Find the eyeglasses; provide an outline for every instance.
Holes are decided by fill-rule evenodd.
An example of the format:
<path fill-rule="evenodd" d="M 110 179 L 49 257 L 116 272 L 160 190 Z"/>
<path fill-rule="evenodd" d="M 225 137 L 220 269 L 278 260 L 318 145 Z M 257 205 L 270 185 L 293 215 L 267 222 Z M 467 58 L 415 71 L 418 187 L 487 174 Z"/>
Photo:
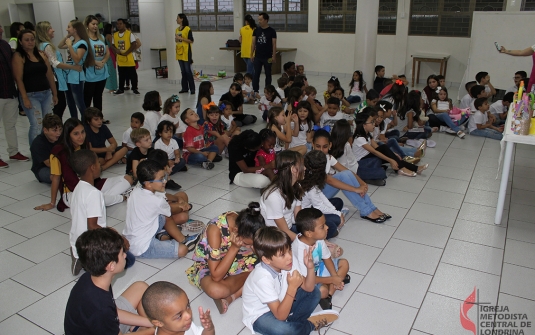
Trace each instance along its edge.
<path fill-rule="evenodd" d="M 158 180 L 148 180 L 148 182 L 155 183 L 166 183 L 168 181 L 169 175 L 166 173 L 163 177 L 162 179 Z"/>

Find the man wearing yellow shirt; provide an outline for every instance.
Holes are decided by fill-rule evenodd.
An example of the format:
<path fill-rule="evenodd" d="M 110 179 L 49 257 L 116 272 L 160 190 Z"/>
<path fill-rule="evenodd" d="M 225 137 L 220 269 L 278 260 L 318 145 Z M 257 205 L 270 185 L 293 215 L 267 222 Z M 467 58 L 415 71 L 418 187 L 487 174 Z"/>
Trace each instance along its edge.
<path fill-rule="evenodd" d="M 137 49 L 136 37 L 131 32 L 126 29 L 126 19 L 117 19 L 117 32 L 114 33 L 111 47 L 116 54 L 116 59 L 119 77 L 119 88 L 113 95 L 119 95 L 124 93 L 125 83 L 128 77 L 132 86 L 132 92 L 136 95 L 140 95 L 138 88 L 138 78 L 135 66 L 135 63 L 133 55 L 133 51 Z"/>

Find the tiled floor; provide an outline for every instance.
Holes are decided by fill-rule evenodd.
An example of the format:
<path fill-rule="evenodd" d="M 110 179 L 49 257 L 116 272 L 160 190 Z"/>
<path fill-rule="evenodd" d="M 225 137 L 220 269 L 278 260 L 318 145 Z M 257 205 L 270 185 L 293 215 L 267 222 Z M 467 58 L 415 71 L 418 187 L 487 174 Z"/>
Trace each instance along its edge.
<path fill-rule="evenodd" d="M 369 187 L 371 198 L 380 209 L 393 215 L 393 219 L 381 226 L 363 221 L 351 206 L 350 217 L 340 238 L 334 240 L 346 250 L 344 256 L 350 263 L 352 280 L 345 290 L 334 295 L 333 304 L 342 316 L 328 331 L 328 335 L 353 334 L 419 334 L 470 334 L 460 324 L 460 305 L 476 287 L 479 291 L 479 301 L 508 306 L 510 313 L 527 313 L 528 321 L 535 322 L 535 210 L 533 206 L 535 199 L 535 147 L 517 145 L 507 195 L 503 224 L 493 225 L 499 183 L 496 179 L 500 142 L 468 136 L 463 141 L 446 134 L 435 134 L 436 148 L 428 149 L 423 162 L 430 164 L 430 168 L 414 179 L 390 174 L 385 187 Z M 70 260 L 68 253 L 69 212 L 35 212 L 32 207 L 49 201 L 49 188 L 36 182 L 30 170 L 31 162 L 10 162 L 10 168 L 0 170 L 0 334 L 62 334 L 65 304 L 75 279 L 69 272 Z M 251 334 L 241 323 L 241 300 L 236 301 L 225 316 L 219 315 L 212 300 L 187 282 L 184 272 L 192 263 L 189 259 L 175 260 L 139 260 L 133 267 L 116 278 L 113 285 L 115 294 L 119 294 L 134 281 L 144 280 L 150 283 L 161 280 L 171 281 L 181 286 L 188 293 L 194 311 L 200 306 L 212 309 L 214 322 L 219 334 Z M 172 178 L 182 185 L 194 205 L 192 217 L 206 221 L 227 210 L 240 210 L 250 201 L 259 198 L 258 190 L 244 189 L 228 184 L 226 160 L 210 171 L 194 167 L 185 174 L 181 173 Z M 111 120 L 110 129 L 119 141 L 129 123 L 130 114 L 140 110 L 143 98 L 127 93 L 119 98 L 104 93 L 104 115 Z M 180 89 L 161 79 L 155 80 L 151 71 L 140 73 L 142 93 L 157 88 L 163 100 Z M 126 207 L 124 203 L 107 208 L 108 224 L 121 231 L 124 225 Z M 20 152 L 29 154 L 27 139 L 28 120 L 20 116 L 17 124 Z M 326 85 L 327 77 L 309 75 L 309 80 L 321 93 Z M 229 87 L 230 79 L 214 82 L 216 100 Z M 195 96 L 181 95 L 182 108 L 195 106 Z M 120 175 L 125 166 L 116 166 L 105 172 L 104 176 Z M 0 153 L 6 159 L 6 142 L 0 134 Z M 248 105 L 245 112 L 260 114 L 254 106 Z M 470 319 L 476 320 L 476 307 L 467 314 Z M 524 334 L 535 334 L 532 328 L 523 328 Z M 261 129 L 264 122 L 259 122 L 253 129 Z M 450 95 L 457 96 L 454 88 Z"/>

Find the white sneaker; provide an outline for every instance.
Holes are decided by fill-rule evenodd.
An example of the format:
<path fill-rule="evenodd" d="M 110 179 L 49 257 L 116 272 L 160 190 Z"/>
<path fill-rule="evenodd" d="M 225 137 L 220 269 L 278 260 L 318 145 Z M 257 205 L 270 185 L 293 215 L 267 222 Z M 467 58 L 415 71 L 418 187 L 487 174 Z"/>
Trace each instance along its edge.
<path fill-rule="evenodd" d="M 465 133 L 464 132 L 460 130 L 461 131 L 457 132 L 457 136 L 462 139 L 465 137 Z"/>
<path fill-rule="evenodd" d="M 444 131 L 447 133 L 452 134 L 456 134 L 456 132 L 450 128 L 448 128 Z"/>
<path fill-rule="evenodd" d="M 448 130 L 449 128 L 445 126 L 440 126 L 439 131 L 440 132 L 446 132 L 447 128 Z"/>
<path fill-rule="evenodd" d="M 460 125 L 459 127 L 461 131 L 464 131 L 466 129 L 464 125 Z"/>

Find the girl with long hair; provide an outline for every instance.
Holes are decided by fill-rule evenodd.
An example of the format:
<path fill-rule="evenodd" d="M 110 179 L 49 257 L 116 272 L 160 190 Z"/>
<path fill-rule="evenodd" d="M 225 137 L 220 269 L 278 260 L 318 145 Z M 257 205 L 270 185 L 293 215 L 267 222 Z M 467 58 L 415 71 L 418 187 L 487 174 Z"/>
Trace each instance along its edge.
<path fill-rule="evenodd" d="M 116 54 L 110 46 L 114 45 L 113 44 L 113 28 L 112 24 L 107 23 L 104 27 L 103 34 L 105 37 L 106 45 L 108 48 L 110 55 L 107 62 L 108 73 L 109 75 L 106 82 L 106 88 L 111 93 L 115 92 L 118 88 L 118 83 L 116 65 Z"/>
<path fill-rule="evenodd" d="M 194 41 L 193 34 L 189 26 L 189 22 L 185 14 L 181 13 L 177 15 L 176 23 L 180 25 L 175 29 L 176 54 L 176 59 L 177 59 L 181 70 L 182 76 L 181 84 L 183 89 L 178 93 L 187 93 L 189 88 L 190 94 L 195 94 L 195 86 L 191 64 L 193 63 L 192 56 L 192 45 Z"/>
<path fill-rule="evenodd" d="M 264 188 L 270 183 L 270 179 L 261 172 L 266 169 L 273 169 L 276 163 L 272 162 L 261 166 L 255 166 L 255 160 L 256 154 L 261 145 L 261 136 L 253 130 L 249 129 L 233 137 L 228 145 L 229 161 L 229 178 L 230 182 L 242 187 Z"/>
<path fill-rule="evenodd" d="M 252 36 L 254 31 L 256 27 L 256 23 L 254 19 L 251 15 L 247 14 L 244 18 L 245 24 L 240 30 L 240 35 L 239 40 L 241 44 L 241 56 L 245 63 L 246 63 L 247 71 L 251 76 L 254 75 L 254 69 L 253 62 L 251 62 L 251 52 Z"/>
<path fill-rule="evenodd" d="M 212 102 L 212 98 L 211 97 L 214 93 L 214 89 L 212 83 L 208 81 L 204 81 L 200 83 L 199 87 L 196 108 L 198 116 L 199 114 L 199 119 L 198 124 L 203 125 L 206 120 L 206 113 L 205 106 Z"/>

